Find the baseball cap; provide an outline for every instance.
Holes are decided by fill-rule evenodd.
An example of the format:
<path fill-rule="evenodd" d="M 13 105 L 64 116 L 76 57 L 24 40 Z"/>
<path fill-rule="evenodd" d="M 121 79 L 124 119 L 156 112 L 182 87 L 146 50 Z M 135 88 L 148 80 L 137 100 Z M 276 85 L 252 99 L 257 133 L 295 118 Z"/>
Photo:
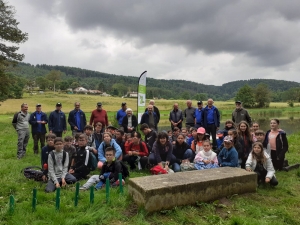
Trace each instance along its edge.
<path fill-rule="evenodd" d="M 201 134 L 205 134 L 206 131 L 205 130 L 203 127 L 199 127 L 197 130 L 197 135 L 198 133 Z"/>
<path fill-rule="evenodd" d="M 102 104 L 103 103 L 99 102 L 98 101 L 97 106 L 102 106 Z"/>
<path fill-rule="evenodd" d="M 233 142 L 233 140 L 231 136 L 227 136 L 224 138 L 224 142 Z"/>
<path fill-rule="evenodd" d="M 223 132 L 224 131 L 220 130 L 218 131 L 217 132 L 217 136 L 219 137 L 223 137 Z"/>
<path fill-rule="evenodd" d="M 120 105 L 125 106 L 126 104 L 126 102 L 122 102 L 122 104 Z"/>
<path fill-rule="evenodd" d="M 55 104 L 57 105 L 55 106 L 59 106 L 59 107 L 63 105 L 59 102 Z"/>
<path fill-rule="evenodd" d="M 41 104 L 39 102 L 37 105 L 36 103 L 36 107 L 41 107 Z"/>

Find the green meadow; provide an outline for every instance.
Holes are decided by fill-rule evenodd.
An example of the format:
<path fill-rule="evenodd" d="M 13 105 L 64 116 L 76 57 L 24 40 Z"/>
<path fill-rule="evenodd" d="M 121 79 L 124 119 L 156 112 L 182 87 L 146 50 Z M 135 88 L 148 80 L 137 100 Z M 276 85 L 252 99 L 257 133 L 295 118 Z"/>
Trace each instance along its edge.
<path fill-rule="evenodd" d="M 198 202 L 194 205 L 177 207 L 171 210 L 166 210 L 150 214 L 137 206 L 127 194 L 127 188 L 125 184 L 124 195 L 120 194 L 118 189 L 111 189 L 110 203 L 106 203 L 105 190 L 95 191 L 95 204 L 89 205 L 89 192 L 80 192 L 78 207 L 74 207 L 75 185 L 70 185 L 61 190 L 61 206 L 60 211 L 55 211 L 55 193 L 44 193 L 45 184 L 26 179 L 20 172 L 23 168 L 33 165 L 40 165 L 40 155 L 34 155 L 32 138 L 29 143 L 26 156 L 21 160 L 16 159 L 17 134 L 11 125 L 12 114 L 19 110 L 21 103 L 25 102 L 29 104 L 29 111 L 34 111 L 35 103 L 42 103 L 43 111 L 48 112 L 53 110 L 56 102 L 62 102 L 64 111 L 67 112 L 71 110 L 75 101 L 80 101 L 84 111 L 89 112 L 94 109 L 98 101 L 103 102 L 103 108 L 108 110 L 112 119 L 115 111 L 119 109 L 122 101 L 126 101 L 129 107 L 136 111 L 136 99 L 128 99 L 82 95 L 50 94 L 27 96 L 20 100 L 6 100 L 0 107 L 0 166 L 1 176 L 0 199 L 0 224 L 88 224 L 209 224 L 239 224 L 260 225 L 269 224 L 276 225 L 289 224 L 293 225 L 300 224 L 299 210 L 300 206 L 300 170 L 296 169 L 288 172 L 281 171 L 276 173 L 279 183 L 278 187 L 272 188 L 267 185 L 258 187 L 255 193 L 229 196 L 212 202 Z M 290 149 L 286 156 L 290 164 L 299 163 L 300 132 L 288 136 Z M 280 110 L 284 114 L 290 114 L 297 113 L 298 105 L 293 108 L 289 108 L 286 103 L 272 103 L 268 109 L 262 109 L 260 113 L 266 110 Z M 162 112 L 164 120 L 167 120 L 168 114 L 175 100 L 157 100 L 156 104 Z M 224 115 L 235 107 L 233 102 L 215 102 Z M 37 206 L 36 211 L 32 212 L 32 189 L 37 187 Z M 15 197 L 15 209 L 13 214 L 9 213 L 9 198 L 11 194 Z M 131 173 L 131 177 L 150 176 L 148 171 L 136 171 Z M 185 109 L 185 101 L 179 100 L 180 107 Z M 98 170 L 92 173 L 98 174 Z M 197 101 L 193 101 L 194 106 Z M 253 109 L 253 113 L 258 109 Z"/>

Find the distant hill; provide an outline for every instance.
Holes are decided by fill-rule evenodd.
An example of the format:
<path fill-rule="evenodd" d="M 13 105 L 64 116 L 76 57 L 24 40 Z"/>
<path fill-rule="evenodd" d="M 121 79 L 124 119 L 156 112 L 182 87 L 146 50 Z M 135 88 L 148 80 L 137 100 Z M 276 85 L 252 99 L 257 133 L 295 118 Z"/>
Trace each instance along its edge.
<path fill-rule="evenodd" d="M 171 80 L 147 78 L 147 97 L 149 98 L 156 97 L 169 99 L 172 98 L 177 99 L 181 98 L 185 99 L 189 98 L 196 99 L 204 99 L 208 97 L 214 98 L 216 100 L 228 100 L 234 97 L 238 89 L 246 84 L 252 87 L 256 87 L 260 83 L 264 83 L 274 92 L 282 92 L 294 87 L 300 87 L 300 83 L 289 81 L 269 79 L 260 79 L 240 80 L 227 83 L 221 86 L 207 85 L 190 81 L 180 80 Z M 111 74 L 73 67 L 61 66 L 55 66 L 43 64 L 35 66 L 27 63 L 19 63 L 17 70 L 13 73 L 17 75 L 33 80 L 40 76 L 44 76 L 52 70 L 60 70 L 64 75 L 62 79 L 70 85 L 75 82 L 84 87 L 90 89 L 96 89 L 120 96 L 124 95 L 128 91 L 137 91 L 137 77 Z"/>

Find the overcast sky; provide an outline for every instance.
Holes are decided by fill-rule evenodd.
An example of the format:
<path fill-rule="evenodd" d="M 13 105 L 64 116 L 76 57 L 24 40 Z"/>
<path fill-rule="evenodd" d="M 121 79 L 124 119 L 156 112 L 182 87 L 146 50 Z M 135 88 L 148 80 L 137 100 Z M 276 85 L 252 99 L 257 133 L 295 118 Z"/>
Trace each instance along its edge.
<path fill-rule="evenodd" d="M 163 79 L 184 79 L 206 84 L 220 85 L 231 81 L 258 78 L 280 79 L 300 82 L 300 53 L 300 15 L 299 11 L 300 1 L 264 0 L 233 0 L 229 1 L 215 0 L 192 0 L 188 1 L 176 0 L 121 0 L 117 1 L 83 0 L 8 0 L 8 4 L 16 7 L 16 19 L 20 22 L 19 28 L 29 34 L 29 40 L 20 46 L 19 52 L 25 54 L 25 62 L 33 64 L 42 64 L 70 66 L 121 75 L 139 76 L 144 70 L 148 70 L 148 77 Z"/>

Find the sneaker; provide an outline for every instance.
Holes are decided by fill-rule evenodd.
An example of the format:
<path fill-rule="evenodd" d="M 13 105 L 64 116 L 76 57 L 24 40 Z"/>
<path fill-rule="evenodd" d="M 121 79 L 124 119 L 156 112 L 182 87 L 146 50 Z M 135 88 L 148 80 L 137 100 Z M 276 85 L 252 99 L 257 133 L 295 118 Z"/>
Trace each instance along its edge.
<path fill-rule="evenodd" d="M 81 190 L 86 191 L 88 189 L 82 186 L 78 189 Z"/>

